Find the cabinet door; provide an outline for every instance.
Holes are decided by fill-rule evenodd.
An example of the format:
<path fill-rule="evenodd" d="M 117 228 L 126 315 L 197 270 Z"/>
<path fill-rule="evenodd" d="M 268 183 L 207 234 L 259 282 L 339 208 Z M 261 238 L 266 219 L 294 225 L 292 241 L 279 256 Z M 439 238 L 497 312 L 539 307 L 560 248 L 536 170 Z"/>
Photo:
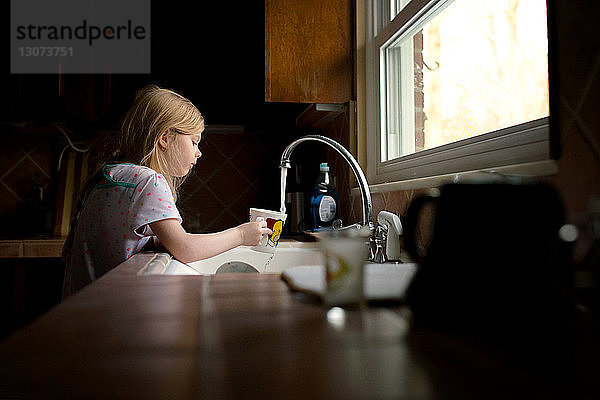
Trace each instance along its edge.
<path fill-rule="evenodd" d="M 354 15 L 353 0 L 265 0 L 265 101 L 270 102 L 328 103 L 343 103 L 353 99 L 354 49 L 354 40 L 353 27 Z"/>

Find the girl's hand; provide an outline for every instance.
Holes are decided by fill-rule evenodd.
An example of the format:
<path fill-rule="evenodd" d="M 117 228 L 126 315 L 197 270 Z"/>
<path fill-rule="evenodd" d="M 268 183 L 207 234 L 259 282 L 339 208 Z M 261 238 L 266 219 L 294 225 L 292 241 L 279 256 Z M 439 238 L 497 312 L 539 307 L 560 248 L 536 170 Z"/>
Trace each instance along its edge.
<path fill-rule="evenodd" d="M 240 245 L 244 245 L 253 246 L 258 244 L 263 235 L 267 234 L 271 235 L 272 231 L 266 227 L 266 221 L 254 222 L 246 223 L 217 233 L 201 234 L 194 234 L 185 232 L 179 221 L 173 218 L 169 218 L 150 223 L 150 227 L 160 241 L 169 252 L 178 260 L 185 263 L 193 262 L 215 256 Z"/>
<path fill-rule="evenodd" d="M 261 221 L 259 222 L 250 222 L 242 224 L 236 227 L 240 233 L 241 237 L 241 244 L 248 246 L 256 246 L 259 242 L 263 235 L 270 235 L 273 233 L 267 226 L 266 221 Z"/>

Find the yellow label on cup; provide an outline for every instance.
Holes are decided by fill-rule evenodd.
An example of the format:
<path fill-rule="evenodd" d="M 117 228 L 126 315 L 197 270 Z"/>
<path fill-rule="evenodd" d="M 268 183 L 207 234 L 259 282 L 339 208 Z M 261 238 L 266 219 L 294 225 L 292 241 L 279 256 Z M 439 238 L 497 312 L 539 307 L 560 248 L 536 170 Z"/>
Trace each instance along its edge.
<path fill-rule="evenodd" d="M 270 235 L 265 235 L 261 240 L 257 246 L 252 247 L 253 250 L 270 253 L 274 253 L 277 246 L 280 240 L 287 215 L 285 213 L 269 210 L 250 208 L 250 221 L 266 221 L 268 227 L 273 233 Z"/>

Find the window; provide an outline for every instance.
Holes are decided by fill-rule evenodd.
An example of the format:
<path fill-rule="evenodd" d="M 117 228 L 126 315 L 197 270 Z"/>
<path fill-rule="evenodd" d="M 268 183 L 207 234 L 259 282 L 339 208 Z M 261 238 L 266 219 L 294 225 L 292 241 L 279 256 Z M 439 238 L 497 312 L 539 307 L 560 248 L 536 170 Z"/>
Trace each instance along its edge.
<path fill-rule="evenodd" d="M 367 124 L 369 133 L 368 152 L 368 178 L 373 184 L 540 161 L 550 159 L 549 123 L 548 46 L 546 0 L 369 0 L 367 16 Z"/>

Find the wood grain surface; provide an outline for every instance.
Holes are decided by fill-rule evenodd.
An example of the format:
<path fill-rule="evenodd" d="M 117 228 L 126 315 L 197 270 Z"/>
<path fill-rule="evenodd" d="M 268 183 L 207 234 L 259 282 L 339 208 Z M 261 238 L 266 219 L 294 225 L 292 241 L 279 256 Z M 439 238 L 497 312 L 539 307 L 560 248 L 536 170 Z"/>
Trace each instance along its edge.
<path fill-rule="evenodd" d="M 0 344 L 0 398 L 21 399 L 57 399 L 74 398 L 97 399 L 128 398 L 153 399 L 238 399 L 242 398 L 335 399 L 522 398 L 572 398 L 600 392 L 593 376 L 598 364 L 592 340 L 578 342 L 582 366 L 561 364 L 565 380 L 555 379 L 531 363 L 517 363 L 468 343 L 412 326 L 403 307 L 376 307 L 332 313 L 321 304 L 290 291 L 277 274 L 225 274 L 210 276 L 136 276 L 137 271 L 152 257 L 152 253 L 140 253 L 88 286 Z"/>
<path fill-rule="evenodd" d="M 353 2 L 345 0 L 265 0 L 265 100 L 269 102 L 326 103 L 342 103 L 352 100 L 353 96 L 354 57 Z"/>

